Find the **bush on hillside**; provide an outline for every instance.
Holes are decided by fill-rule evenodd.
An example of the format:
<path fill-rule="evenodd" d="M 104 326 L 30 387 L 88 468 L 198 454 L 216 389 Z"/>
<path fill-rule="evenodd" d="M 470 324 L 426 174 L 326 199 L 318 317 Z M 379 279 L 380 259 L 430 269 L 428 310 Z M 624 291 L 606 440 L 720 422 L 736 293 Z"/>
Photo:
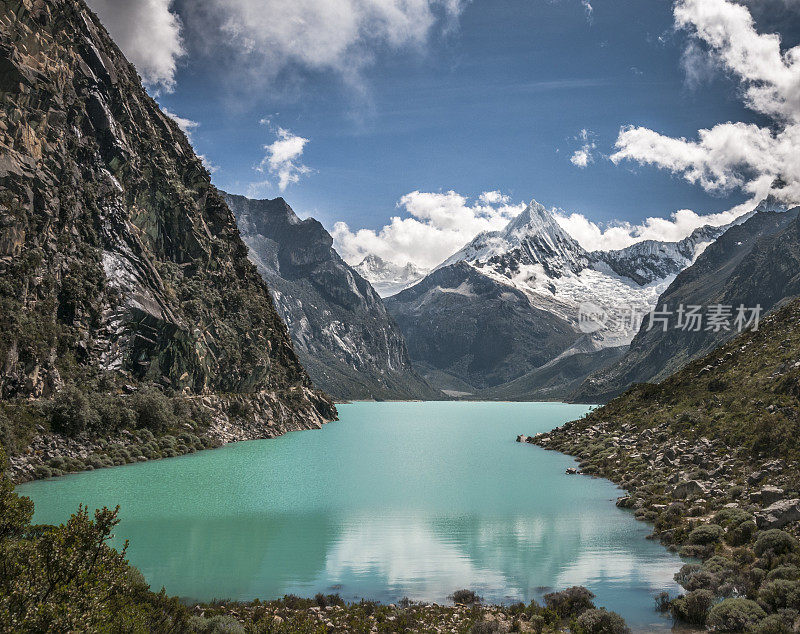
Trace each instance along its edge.
<path fill-rule="evenodd" d="M 724 600 L 712 608 L 707 620 L 708 627 L 715 632 L 741 632 L 753 630 L 766 616 L 764 610 L 754 601 L 741 598 L 731 598 Z"/>
<path fill-rule="evenodd" d="M 688 537 L 689 543 L 697 545 L 708 545 L 716 543 L 721 539 L 724 533 L 724 529 L 720 526 L 715 524 L 708 524 L 706 525 L 702 525 L 692 530 Z"/>
<path fill-rule="evenodd" d="M 714 595 L 709 589 L 698 589 L 690 592 L 683 596 L 672 601 L 671 607 L 674 618 L 680 621 L 690 624 L 700 626 L 705 625 L 708 613 L 714 603 Z"/>
<path fill-rule="evenodd" d="M 469 605 L 479 603 L 482 601 L 482 597 L 472 590 L 466 589 L 462 589 L 454 592 L 449 598 L 455 603 Z"/>
<path fill-rule="evenodd" d="M 758 535 L 754 547 L 754 551 L 757 556 L 761 557 L 765 556 L 769 557 L 778 556 L 791 553 L 800 550 L 800 544 L 797 539 L 787 532 L 777 529 L 772 529 L 763 532 Z"/>
<path fill-rule="evenodd" d="M 98 427 L 100 420 L 97 411 L 90 405 L 89 400 L 85 394 L 74 386 L 68 385 L 58 393 L 52 403 L 51 410 L 51 425 L 54 430 L 68 436 L 75 436 L 88 429 Z"/>

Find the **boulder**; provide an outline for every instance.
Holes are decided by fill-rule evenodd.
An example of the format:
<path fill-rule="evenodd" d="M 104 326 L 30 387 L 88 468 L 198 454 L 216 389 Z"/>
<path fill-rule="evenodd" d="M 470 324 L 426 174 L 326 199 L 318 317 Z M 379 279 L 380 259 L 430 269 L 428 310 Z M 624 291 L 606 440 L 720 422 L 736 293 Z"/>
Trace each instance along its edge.
<path fill-rule="evenodd" d="M 677 485 L 673 492 L 673 498 L 678 499 L 685 499 L 697 497 L 704 495 L 706 492 L 705 486 L 700 482 L 696 480 L 688 480 L 690 481 L 683 482 Z"/>
<path fill-rule="evenodd" d="M 794 521 L 800 520 L 800 499 L 793 499 L 791 500 L 783 500 L 776 502 L 759 512 L 755 513 L 756 522 L 759 529 L 779 529 Z"/>
<path fill-rule="evenodd" d="M 761 503 L 766 506 L 768 506 L 784 498 L 784 490 L 774 486 L 766 486 L 761 489 L 760 493 Z"/>

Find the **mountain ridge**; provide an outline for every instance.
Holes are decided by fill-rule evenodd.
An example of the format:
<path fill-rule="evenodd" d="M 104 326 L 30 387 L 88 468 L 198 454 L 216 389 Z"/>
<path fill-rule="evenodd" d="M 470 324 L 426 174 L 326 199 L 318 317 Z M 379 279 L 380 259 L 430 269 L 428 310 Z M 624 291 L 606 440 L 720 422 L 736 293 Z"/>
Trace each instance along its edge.
<path fill-rule="evenodd" d="M 431 381 L 445 379 L 450 386 L 465 382 L 457 391 L 465 392 L 465 385 L 474 388 L 473 395 L 503 394 L 503 398 L 517 399 L 550 393 L 551 397 L 566 397 L 570 392 L 536 385 L 536 376 L 549 383 L 555 380 L 548 363 L 563 357 L 561 378 L 576 388 L 589 374 L 618 359 L 622 348 L 630 343 L 639 327 L 633 316 L 647 314 L 676 274 L 689 265 L 704 247 L 725 229 L 705 225 L 678 242 L 644 241 L 616 251 L 587 251 L 558 224 L 552 212 L 535 200 L 500 231 L 481 233 L 418 283 L 387 299 L 387 306 L 404 332 L 411 356 Z M 532 337 L 511 338 L 522 349 L 512 352 L 498 343 L 495 352 L 500 373 L 482 365 L 491 378 L 484 380 L 455 359 L 466 359 L 472 352 L 452 348 L 465 338 L 474 342 L 479 324 L 497 319 L 496 329 L 502 331 L 499 324 L 528 323 L 532 317 L 523 313 L 536 308 L 538 317 L 547 315 L 547 324 L 563 333 L 572 330 L 572 335 L 547 343 Z M 486 296 L 487 306 L 480 306 L 481 297 L 472 297 L 473 304 L 462 307 L 463 316 L 451 315 L 449 324 L 441 319 L 452 310 L 453 290 L 488 286 L 476 282 L 476 274 L 498 286 Z M 616 317 L 615 327 L 591 331 L 582 330 L 581 313 L 588 304 Z M 502 313 L 492 301 L 513 290 L 525 297 L 528 303 L 504 302 Z M 451 292 L 449 301 L 435 301 L 434 293 Z M 450 333 L 454 323 L 470 332 Z M 446 270 L 447 286 L 435 283 Z M 581 355 L 566 362 L 572 354 Z M 462 275 L 460 282 L 453 275 Z M 431 353 L 438 350 L 438 359 Z"/>
<path fill-rule="evenodd" d="M 284 199 L 254 200 L 231 194 L 223 194 L 235 216 L 242 236 L 249 249 L 249 256 L 270 288 L 277 309 L 287 324 L 298 356 L 316 384 L 339 400 L 435 399 L 443 397 L 441 393 L 430 388 L 416 372 L 411 364 L 403 337 L 375 290 L 354 268 L 346 264 L 333 247 L 333 237 L 313 218 L 300 220 Z"/>

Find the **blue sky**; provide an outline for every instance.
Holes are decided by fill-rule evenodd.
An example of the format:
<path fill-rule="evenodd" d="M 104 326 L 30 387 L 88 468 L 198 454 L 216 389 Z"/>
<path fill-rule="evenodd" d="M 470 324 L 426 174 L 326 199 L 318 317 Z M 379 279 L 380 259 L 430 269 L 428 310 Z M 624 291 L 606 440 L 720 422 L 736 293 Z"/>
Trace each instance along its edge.
<path fill-rule="evenodd" d="M 168 90 L 151 81 L 151 90 L 168 111 L 194 123 L 189 131 L 195 148 L 214 166 L 213 182 L 227 191 L 260 197 L 284 196 L 300 216 L 312 215 L 332 230 L 337 221 L 344 221 L 352 232 L 362 228 L 378 231 L 394 216 L 408 216 L 410 207 L 397 204 L 409 193 L 457 193 L 466 207 L 474 206 L 481 192 L 502 191 L 506 207 L 533 198 L 596 223 L 641 223 L 648 217 L 665 217 L 682 208 L 705 214 L 724 211 L 754 196 L 748 186 L 703 186 L 665 159 L 630 155 L 611 162 L 622 126 L 636 126 L 669 137 L 696 139 L 699 130 L 727 122 L 753 123 L 774 130 L 776 114 L 744 101 L 743 88 L 759 80 L 724 62 L 724 53 L 703 38 L 698 16 L 688 28 L 678 29 L 672 0 L 592 0 L 591 4 L 577 0 L 413 0 L 419 9 L 415 35 L 407 35 L 404 24 L 355 35 L 346 51 L 308 51 L 325 39 L 327 24 L 316 24 L 298 53 L 292 32 L 264 33 L 257 23 L 259 13 L 289 0 L 236 0 L 240 15 L 222 14 L 216 0 L 163 2 L 170 15 L 179 17 L 180 53 L 174 55 Z M 783 52 L 798 41 L 795 0 L 751 0 L 758 32 L 781 30 Z M 300 140 L 292 145 L 295 182 L 281 182 L 277 167 L 271 174 L 265 148 L 280 138 Z M 114 23 L 115 0 L 94 0 L 101 20 Z M 732 2 L 716 0 L 723 20 Z M 584 146 L 587 151 L 586 165 L 574 156 Z M 328 0 L 308 0 L 307 7 L 322 6 Z"/>

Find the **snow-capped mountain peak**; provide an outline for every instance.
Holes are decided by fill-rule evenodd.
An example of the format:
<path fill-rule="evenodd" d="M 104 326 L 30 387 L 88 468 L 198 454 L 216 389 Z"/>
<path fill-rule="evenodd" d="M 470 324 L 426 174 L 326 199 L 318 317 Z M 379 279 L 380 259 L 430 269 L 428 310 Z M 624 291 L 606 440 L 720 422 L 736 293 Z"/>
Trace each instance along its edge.
<path fill-rule="evenodd" d="M 465 261 L 480 266 L 488 265 L 502 273 L 505 268 L 507 276 L 515 275 L 521 266 L 541 266 L 549 277 L 559 277 L 568 272 L 576 273 L 588 266 L 589 260 L 587 252 L 570 236 L 559 225 L 551 212 L 534 200 L 501 231 L 480 234 L 458 252 L 446 260 L 441 266 L 445 266 L 460 261 Z"/>
<path fill-rule="evenodd" d="M 386 297 L 394 294 L 414 284 L 423 278 L 429 272 L 424 269 L 420 269 L 410 262 L 405 265 L 401 265 L 386 261 L 374 254 L 369 254 L 357 265 L 353 268 L 364 278 L 369 281 L 381 297 Z"/>

